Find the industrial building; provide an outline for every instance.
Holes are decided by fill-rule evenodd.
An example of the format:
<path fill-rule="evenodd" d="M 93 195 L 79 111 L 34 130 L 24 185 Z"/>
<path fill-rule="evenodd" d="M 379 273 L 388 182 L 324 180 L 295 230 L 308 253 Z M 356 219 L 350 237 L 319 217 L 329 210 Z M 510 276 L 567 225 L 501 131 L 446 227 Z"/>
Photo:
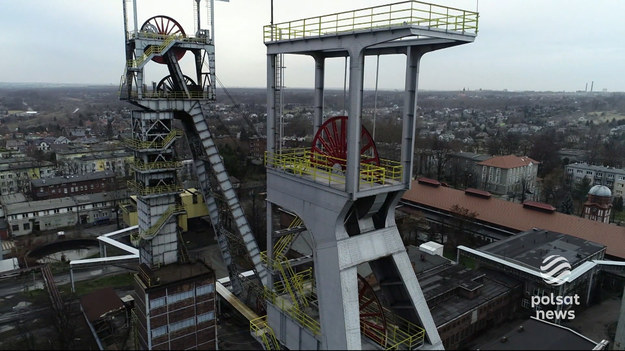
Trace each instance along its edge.
<path fill-rule="evenodd" d="M 43 200 L 8 203 L 3 206 L 10 235 L 14 237 L 29 235 L 35 230 L 39 231 L 54 230 L 70 227 L 80 224 L 89 225 L 98 224 L 116 219 L 117 213 L 117 204 L 128 196 L 125 192 L 102 192 Z"/>
<path fill-rule="evenodd" d="M 569 235 L 606 246 L 606 259 L 625 260 L 625 227 L 608 224 L 558 212 L 552 206 L 530 202 L 520 204 L 502 200 L 493 197 L 487 192 L 477 192 L 470 189 L 462 190 L 453 189 L 442 185 L 438 181 L 421 178 L 412 182 L 412 186 L 403 196 L 400 202 L 399 210 L 409 214 L 419 212 L 423 214 L 433 231 L 453 224 L 454 213 L 453 208 L 463 208 L 476 214 L 474 218 L 466 219 L 472 224 L 465 227 L 465 231 L 488 242 L 503 239 L 518 233 L 538 228 Z"/>
<path fill-rule="evenodd" d="M 97 171 L 90 173 L 44 178 L 31 180 L 31 188 L 30 193 L 35 200 L 43 200 L 78 195 L 116 190 L 116 174 L 112 171 Z"/>
<path fill-rule="evenodd" d="M 599 285 L 592 261 L 604 261 L 606 247 L 600 244 L 560 233 L 538 229 L 533 229 L 502 240 L 497 241 L 477 249 L 473 249 L 462 246 L 458 247 L 458 262 L 462 262 L 466 257 L 478 265 L 496 269 L 516 278 L 523 283 L 523 298 L 521 305 L 525 308 L 531 309 L 531 296 L 544 296 L 553 293 L 560 295 L 578 295 L 581 306 L 589 305 L 593 290 Z M 555 286 L 545 281 L 541 271 L 544 259 L 551 255 L 557 255 L 565 258 L 570 265 L 571 274 L 565 284 Z"/>

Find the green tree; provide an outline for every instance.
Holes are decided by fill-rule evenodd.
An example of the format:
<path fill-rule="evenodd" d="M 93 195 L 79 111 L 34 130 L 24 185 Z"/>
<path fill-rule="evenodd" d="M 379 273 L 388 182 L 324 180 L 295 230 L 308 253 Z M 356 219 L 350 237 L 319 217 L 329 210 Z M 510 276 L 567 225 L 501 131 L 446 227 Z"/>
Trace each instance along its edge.
<path fill-rule="evenodd" d="M 623 197 L 619 196 L 620 197 L 615 197 L 613 200 L 613 209 L 616 211 L 623 211 Z"/>
<path fill-rule="evenodd" d="M 560 204 L 558 211 L 565 214 L 573 214 L 574 212 L 574 205 L 573 200 L 570 194 L 570 192 Z"/>

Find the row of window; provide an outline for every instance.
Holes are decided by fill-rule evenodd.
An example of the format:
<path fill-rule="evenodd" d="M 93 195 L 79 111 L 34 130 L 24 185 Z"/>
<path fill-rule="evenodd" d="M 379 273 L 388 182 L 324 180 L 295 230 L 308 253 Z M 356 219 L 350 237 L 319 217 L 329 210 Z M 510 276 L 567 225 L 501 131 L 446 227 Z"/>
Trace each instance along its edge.
<path fill-rule="evenodd" d="M 609 173 L 605 175 L 608 178 L 615 178 L 615 174 Z M 578 169 L 576 169 L 576 174 L 584 174 L 584 170 Z M 587 175 L 593 175 L 593 171 L 589 170 L 586 170 L 585 173 Z M 625 176 L 621 175 L 620 175 L 616 177 L 619 180 L 625 180 Z M 595 176 L 602 177 L 604 173 L 600 172 L 596 172 Z M 568 167 L 567 172 L 568 173 L 573 173 L 573 169 L 569 168 Z"/>
<path fill-rule="evenodd" d="M 192 317 L 176 322 L 169 324 L 169 329 L 167 325 L 162 326 L 152 329 L 152 339 L 159 337 L 168 333 L 171 333 L 196 325 L 194 324 L 210 321 L 215 319 L 214 311 L 210 311 L 210 312 L 198 315 L 197 317 Z"/>
<path fill-rule="evenodd" d="M 155 309 L 163 306 L 167 303 L 168 304 L 172 304 L 176 302 L 184 300 L 193 297 L 193 290 L 183 292 L 174 294 L 150 300 L 150 309 Z M 195 293 L 196 296 L 200 296 L 212 293 L 214 292 L 214 284 L 209 284 L 197 287 L 196 286 Z"/>
<path fill-rule="evenodd" d="M 48 215 L 62 213 L 73 212 L 75 207 L 71 207 L 63 208 L 58 208 L 41 211 L 10 215 L 9 218 L 11 220 L 16 220 L 26 218 L 31 218 Z M 99 203 L 94 203 L 90 205 L 81 205 L 78 209 L 82 210 L 101 207 L 103 208 L 111 206 L 110 202 L 103 202 Z"/>

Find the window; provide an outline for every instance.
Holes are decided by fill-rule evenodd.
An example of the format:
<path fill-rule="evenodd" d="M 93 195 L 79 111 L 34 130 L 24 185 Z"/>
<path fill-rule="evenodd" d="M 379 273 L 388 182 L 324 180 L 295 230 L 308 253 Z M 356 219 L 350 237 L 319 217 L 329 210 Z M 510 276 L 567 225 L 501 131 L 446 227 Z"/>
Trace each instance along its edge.
<path fill-rule="evenodd" d="M 200 323 L 213 320 L 214 318 L 214 311 L 210 311 L 210 312 L 198 315 L 197 318 L 197 323 Z"/>
<path fill-rule="evenodd" d="M 150 309 L 153 309 L 164 306 L 165 304 L 165 297 L 161 297 L 156 299 L 150 300 Z"/>
<path fill-rule="evenodd" d="M 30 230 L 30 223 L 24 223 L 23 225 L 23 229 L 26 230 Z"/>
<path fill-rule="evenodd" d="M 196 295 L 199 296 L 207 294 L 214 292 L 214 284 L 207 284 L 209 285 L 200 286 L 196 288 Z"/>
<path fill-rule="evenodd" d="M 12 225 L 12 228 L 11 226 L 13 232 L 19 231 L 19 225 L 15 224 L 16 225 Z"/>
<path fill-rule="evenodd" d="M 152 338 L 156 338 L 160 336 L 165 335 L 167 332 L 167 325 L 152 329 Z"/>
<path fill-rule="evenodd" d="M 174 332 L 194 325 L 195 323 L 195 319 L 196 318 L 192 317 L 181 321 L 173 323 L 170 324 L 170 332 Z"/>
<path fill-rule="evenodd" d="M 583 173 L 583 171 L 581 170 L 577 170 L 575 171 L 579 174 Z"/>
<path fill-rule="evenodd" d="M 188 298 L 192 298 L 193 296 L 193 291 L 185 291 L 187 292 L 183 292 L 175 294 L 168 296 L 168 304 L 172 304 L 176 302 L 184 300 Z"/>

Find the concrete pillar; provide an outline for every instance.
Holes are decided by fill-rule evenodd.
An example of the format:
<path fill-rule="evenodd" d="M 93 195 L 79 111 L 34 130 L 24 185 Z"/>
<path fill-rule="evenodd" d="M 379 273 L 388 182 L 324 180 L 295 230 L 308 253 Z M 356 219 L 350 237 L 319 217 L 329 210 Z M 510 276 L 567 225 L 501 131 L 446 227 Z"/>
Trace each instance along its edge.
<path fill-rule="evenodd" d="M 325 63 L 325 58 L 320 56 L 314 56 L 315 62 L 315 91 L 314 95 L 313 132 L 313 136 L 316 134 L 323 122 L 324 93 L 324 85 Z"/>
<path fill-rule="evenodd" d="M 270 154 L 275 152 L 276 138 L 277 129 L 275 123 L 276 110 L 275 101 L 276 81 L 275 83 L 276 67 L 275 63 L 277 55 L 273 54 L 267 54 L 267 87 L 270 87 L 267 90 L 267 138 L 266 142 L 267 146 L 267 150 Z"/>
<path fill-rule="evenodd" d="M 404 109 L 402 119 L 402 131 L 401 162 L 403 169 L 402 179 L 406 188 L 410 188 L 412 173 L 412 169 L 414 150 L 415 124 L 417 109 L 417 96 L 418 86 L 419 64 L 422 53 L 413 47 L 408 47 L 407 55 L 405 83 Z"/>
<path fill-rule="evenodd" d="M 347 133 L 347 155 L 346 178 L 346 191 L 354 200 L 359 189 L 360 143 L 361 120 L 362 98 L 364 70 L 364 53 L 362 48 L 349 50 L 350 59 L 349 96 L 349 105 Z"/>

